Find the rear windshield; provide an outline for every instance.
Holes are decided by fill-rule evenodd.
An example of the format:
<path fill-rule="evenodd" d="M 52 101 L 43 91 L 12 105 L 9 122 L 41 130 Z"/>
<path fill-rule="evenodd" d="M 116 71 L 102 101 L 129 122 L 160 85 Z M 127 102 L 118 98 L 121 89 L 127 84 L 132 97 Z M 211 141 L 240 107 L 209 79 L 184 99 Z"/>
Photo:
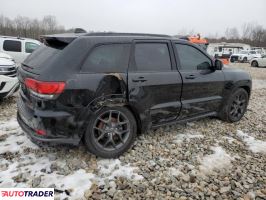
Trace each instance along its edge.
<path fill-rule="evenodd" d="M 54 48 L 49 47 L 44 45 L 42 45 L 34 51 L 31 55 L 26 58 L 26 60 L 22 63 L 22 67 L 33 69 L 38 69 L 44 67 L 45 64 L 47 64 L 47 62 L 51 62 L 53 59 L 57 57 L 57 56 L 62 50 Z"/>

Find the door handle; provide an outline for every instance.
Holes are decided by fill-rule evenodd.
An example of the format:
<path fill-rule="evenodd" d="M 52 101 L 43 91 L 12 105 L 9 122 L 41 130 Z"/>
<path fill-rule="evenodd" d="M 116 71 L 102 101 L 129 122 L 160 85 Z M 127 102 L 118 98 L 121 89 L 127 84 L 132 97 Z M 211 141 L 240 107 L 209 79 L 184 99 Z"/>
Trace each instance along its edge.
<path fill-rule="evenodd" d="M 139 77 L 135 79 L 132 79 L 133 82 L 144 82 L 148 80 L 144 79 L 144 77 Z"/>
<path fill-rule="evenodd" d="M 185 77 L 187 79 L 195 79 L 196 77 L 196 76 L 192 74 Z"/>

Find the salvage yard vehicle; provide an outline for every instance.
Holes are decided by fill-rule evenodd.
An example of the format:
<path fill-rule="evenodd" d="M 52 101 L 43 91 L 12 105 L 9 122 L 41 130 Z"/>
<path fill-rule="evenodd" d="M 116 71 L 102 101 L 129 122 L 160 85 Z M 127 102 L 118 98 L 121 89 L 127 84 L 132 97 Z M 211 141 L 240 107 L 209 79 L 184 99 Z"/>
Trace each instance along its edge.
<path fill-rule="evenodd" d="M 98 156 L 108 158 L 116 157 L 128 150 L 133 143 L 137 133 L 144 132 L 151 128 L 155 128 L 176 123 L 182 123 L 210 116 L 215 116 L 229 122 L 237 122 L 243 117 L 248 105 L 252 82 L 249 74 L 241 70 L 224 67 L 221 61 L 217 60 L 210 56 L 201 48 L 187 41 L 165 35 L 118 33 L 84 33 L 80 34 L 62 34 L 43 36 L 45 45 L 39 48 L 24 61 L 18 71 L 18 77 L 21 84 L 20 97 L 18 101 L 18 113 L 17 118 L 20 125 L 32 141 L 39 143 L 45 142 L 79 144 L 82 140 L 90 152 Z"/>
<path fill-rule="evenodd" d="M 19 64 L 29 55 L 36 49 L 40 46 L 41 43 L 38 41 L 33 39 L 27 38 L 14 37 L 6 36 L 0 36 L 0 51 L 9 55 L 13 57 L 16 63 L 20 63 Z"/>
<path fill-rule="evenodd" d="M 3 58 L 8 59 L 15 62 L 15 61 L 12 56 L 9 55 L 5 53 L 1 52 L 0 53 L 0 58 Z"/>
<path fill-rule="evenodd" d="M 254 58 L 261 58 L 262 56 L 258 51 L 252 50 L 244 50 L 240 51 L 240 52 L 236 54 L 232 54 L 230 57 L 230 62 L 247 62 Z"/>
<path fill-rule="evenodd" d="M 264 55 L 260 58 L 253 58 L 250 62 L 251 66 L 254 67 L 266 67 L 266 55 Z"/>
<path fill-rule="evenodd" d="M 16 74 L 17 71 L 15 63 L 10 59 L 9 58 L 1 57 L 0 58 L 0 100 L 3 100 L 3 98 L 6 98 L 10 96 L 18 90 L 19 87 L 19 83 Z M 3 54 L 1 55 L 3 56 Z"/>

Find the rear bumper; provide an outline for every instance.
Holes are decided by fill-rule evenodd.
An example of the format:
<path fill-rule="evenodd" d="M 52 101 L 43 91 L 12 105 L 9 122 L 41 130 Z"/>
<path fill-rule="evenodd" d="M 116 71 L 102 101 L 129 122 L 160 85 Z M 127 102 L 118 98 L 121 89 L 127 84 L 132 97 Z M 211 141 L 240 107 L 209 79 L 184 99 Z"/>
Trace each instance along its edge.
<path fill-rule="evenodd" d="M 71 144 L 76 145 L 80 142 L 78 141 L 76 141 L 71 138 L 72 139 L 60 138 L 51 138 L 37 135 L 34 130 L 25 123 L 24 122 L 18 112 L 17 116 L 17 120 L 20 126 L 24 132 L 25 132 L 29 139 L 35 143 L 38 142 L 48 143 L 61 144 Z"/>
<path fill-rule="evenodd" d="M 54 118 L 61 118 L 62 121 L 65 121 L 65 127 L 67 127 L 67 116 L 63 116 L 59 115 L 62 113 L 51 112 L 53 113 L 43 111 L 41 112 L 36 111 L 38 112 L 32 110 L 24 104 L 20 98 L 18 101 L 18 105 L 17 120 L 19 124 L 22 129 L 33 142 L 49 143 L 58 144 L 67 144 L 78 145 L 80 141 L 81 137 L 80 138 L 77 130 L 77 132 L 73 132 L 69 135 L 69 130 L 65 130 L 66 134 L 58 134 L 58 133 L 54 131 L 57 130 L 54 124 L 49 124 L 50 121 L 54 120 Z M 47 135 L 40 135 L 36 133 L 37 128 L 45 131 Z M 62 133 L 62 128 L 61 130 Z M 61 126 L 62 127 L 62 123 Z"/>

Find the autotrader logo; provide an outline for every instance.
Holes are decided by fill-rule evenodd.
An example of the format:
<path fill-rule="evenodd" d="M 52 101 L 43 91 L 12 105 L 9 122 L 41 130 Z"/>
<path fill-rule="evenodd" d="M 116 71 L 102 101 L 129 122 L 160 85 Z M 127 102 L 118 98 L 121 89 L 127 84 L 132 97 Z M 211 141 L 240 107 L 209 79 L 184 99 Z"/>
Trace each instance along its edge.
<path fill-rule="evenodd" d="M 54 189 L 52 188 L 0 188 L 0 200 L 36 200 L 34 199 L 43 200 L 54 200 Z"/>

